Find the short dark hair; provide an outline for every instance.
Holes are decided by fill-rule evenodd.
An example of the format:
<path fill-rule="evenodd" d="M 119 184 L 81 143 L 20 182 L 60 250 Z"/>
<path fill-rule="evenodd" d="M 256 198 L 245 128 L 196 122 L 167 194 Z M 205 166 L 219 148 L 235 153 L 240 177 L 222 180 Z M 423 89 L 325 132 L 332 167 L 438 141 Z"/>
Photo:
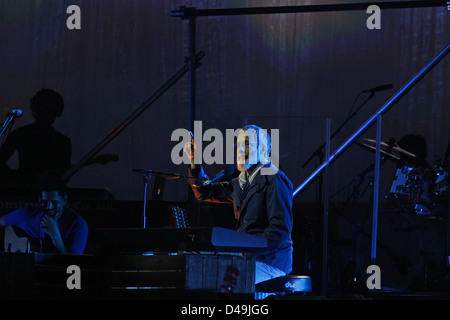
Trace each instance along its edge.
<path fill-rule="evenodd" d="M 423 135 L 417 134 L 408 134 L 403 137 L 398 141 L 398 145 L 402 148 L 414 154 L 420 158 L 422 159 L 426 159 L 427 157 L 427 143 Z"/>
<path fill-rule="evenodd" d="M 33 96 L 30 100 L 30 107 L 33 114 L 38 114 L 44 112 L 56 118 L 62 115 L 64 108 L 64 102 L 62 97 L 59 93 L 52 89 L 43 88 Z"/>
<path fill-rule="evenodd" d="M 62 197 L 67 196 L 67 188 L 65 182 L 61 177 L 52 175 L 49 175 L 42 178 L 39 184 L 39 190 L 41 194 L 43 191 L 50 192 L 58 192 L 59 195 L 64 196 Z"/>

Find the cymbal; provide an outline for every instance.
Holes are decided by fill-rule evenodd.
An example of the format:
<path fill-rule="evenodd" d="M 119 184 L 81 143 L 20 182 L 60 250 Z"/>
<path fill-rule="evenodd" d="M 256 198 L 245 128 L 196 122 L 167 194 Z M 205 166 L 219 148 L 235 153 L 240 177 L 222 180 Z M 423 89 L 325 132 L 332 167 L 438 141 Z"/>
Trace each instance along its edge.
<path fill-rule="evenodd" d="M 401 162 L 401 158 L 392 153 L 390 153 L 382 149 L 381 150 L 381 145 L 380 148 L 380 154 L 382 154 L 388 157 L 392 160 Z M 357 142 L 356 143 L 356 144 L 371 151 L 376 151 L 376 147 L 365 143 Z"/>
<path fill-rule="evenodd" d="M 395 145 L 390 145 L 389 143 L 385 142 L 381 141 L 383 142 L 380 142 L 380 151 L 383 147 L 385 152 L 388 148 L 389 149 L 392 151 L 399 152 L 399 153 L 413 158 L 417 158 L 417 156 L 416 155 L 405 150 L 399 147 L 400 146 L 396 143 L 393 144 Z M 364 138 L 359 139 L 365 141 L 368 146 L 373 147 L 376 149 L 376 140 Z"/>

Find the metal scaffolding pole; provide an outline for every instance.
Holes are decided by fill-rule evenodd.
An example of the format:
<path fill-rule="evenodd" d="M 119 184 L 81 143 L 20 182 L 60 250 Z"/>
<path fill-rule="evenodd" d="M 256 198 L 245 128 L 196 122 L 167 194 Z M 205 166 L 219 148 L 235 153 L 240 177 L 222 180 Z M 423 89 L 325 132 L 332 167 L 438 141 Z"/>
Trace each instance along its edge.
<path fill-rule="evenodd" d="M 437 64 L 450 52 L 450 44 L 447 44 L 445 48 L 443 49 L 414 76 L 392 97 L 373 115 L 356 131 L 332 154 L 327 161 L 326 161 L 318 168 L 298 187 L 294 190 L 293 195 L 295 200 L 308 185 L 328 166 L 332 163 L 357 139 L 377 120 L 378 115 L 382 115 L 388 111 L 408 92 Z"/>

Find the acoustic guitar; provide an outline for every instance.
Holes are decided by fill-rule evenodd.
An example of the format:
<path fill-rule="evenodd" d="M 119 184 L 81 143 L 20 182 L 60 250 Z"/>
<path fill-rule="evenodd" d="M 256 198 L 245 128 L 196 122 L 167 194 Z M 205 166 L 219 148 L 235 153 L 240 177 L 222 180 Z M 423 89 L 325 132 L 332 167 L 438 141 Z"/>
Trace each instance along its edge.
<path fill-rule="evenodd" d="M 31 252 L 31 244 L 27 237 L 15 228 L 11 226 L 6 226 L 4 229 L 4 252 L 16 252 L 27 253 Z"/>

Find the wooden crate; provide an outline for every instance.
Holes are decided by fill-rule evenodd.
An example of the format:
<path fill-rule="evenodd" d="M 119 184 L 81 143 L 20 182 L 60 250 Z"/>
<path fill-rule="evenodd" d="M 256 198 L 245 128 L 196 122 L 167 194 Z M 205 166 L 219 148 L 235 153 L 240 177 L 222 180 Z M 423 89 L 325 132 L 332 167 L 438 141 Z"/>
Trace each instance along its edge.
<path fill-rule="evenodd" d="M 202 255 L 188 254 L 186 257 L 186 281 L 185 286 L 187 290 L 196 290 L 209 291 L 217 293 L 225 293 L 248 294 L 253 293 L 255 288 L 255 262 L 254 258 L 249 258 L 244 256 L 232 255 Z"/>

